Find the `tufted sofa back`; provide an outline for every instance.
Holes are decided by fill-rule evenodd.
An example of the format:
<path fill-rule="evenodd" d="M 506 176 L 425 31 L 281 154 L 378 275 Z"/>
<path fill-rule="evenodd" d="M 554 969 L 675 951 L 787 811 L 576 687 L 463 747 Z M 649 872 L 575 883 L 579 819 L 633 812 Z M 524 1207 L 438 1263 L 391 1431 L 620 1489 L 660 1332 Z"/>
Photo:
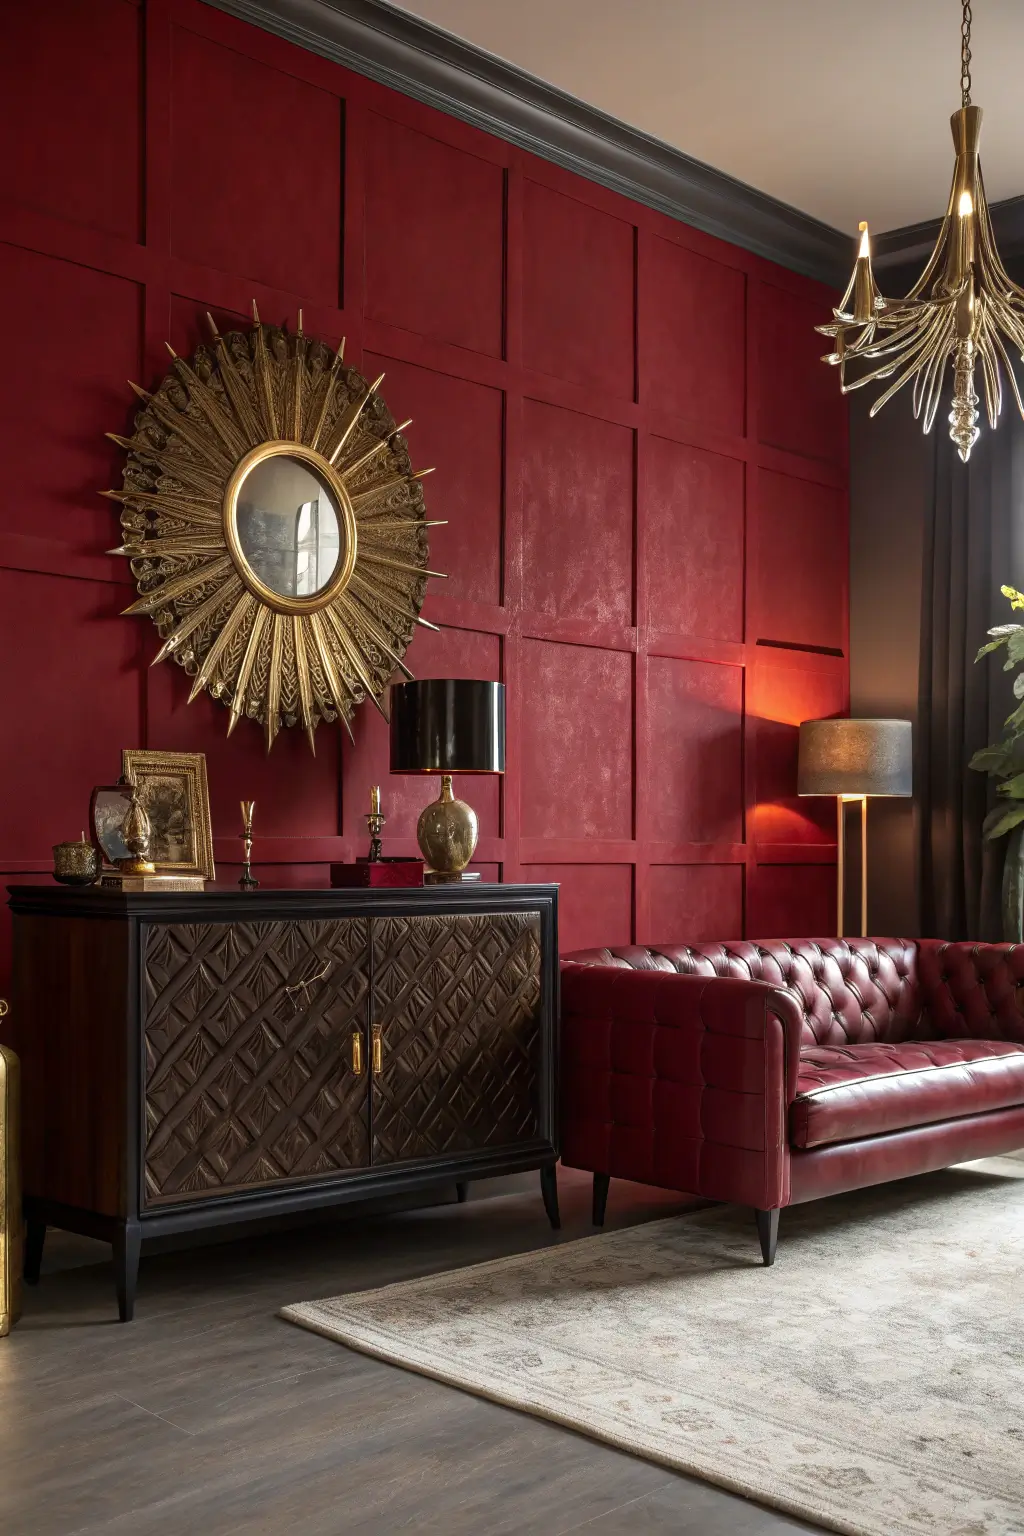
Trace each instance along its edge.
<path fill-rule="evenodd" d="M 838 1046 L 876 1041 L 889 1042 L 931 1038 L 931 1028 L 918 979 L 918 949 L 913 941 L 897 939 L 815 939 L 728 941 L 691 946 L 673 945 L 634 946 L 578 951 L 562 957 L 564 962 L 605 965 L 761 981 L 786 990 L 798 1000 L 803 1016 L 802 1044 Z"/>

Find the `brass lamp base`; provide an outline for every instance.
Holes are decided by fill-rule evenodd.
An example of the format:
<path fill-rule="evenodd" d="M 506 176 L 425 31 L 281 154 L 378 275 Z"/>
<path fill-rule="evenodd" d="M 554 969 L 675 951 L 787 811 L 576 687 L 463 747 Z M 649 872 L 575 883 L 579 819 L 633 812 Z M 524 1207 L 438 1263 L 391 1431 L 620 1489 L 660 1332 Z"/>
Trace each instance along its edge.
<path fill-rule="evenodd" d="M 469 805 L 453 796 L 451 774 L 442 776 L 442 788 L 438 799 L 427 806 L 420 816 L 417 828 L 418 843 L 428 870 L 425 880 L 430 884 L 459 881 L 476 848 L 478 837 L 478 823 L 476 814 Z"/>

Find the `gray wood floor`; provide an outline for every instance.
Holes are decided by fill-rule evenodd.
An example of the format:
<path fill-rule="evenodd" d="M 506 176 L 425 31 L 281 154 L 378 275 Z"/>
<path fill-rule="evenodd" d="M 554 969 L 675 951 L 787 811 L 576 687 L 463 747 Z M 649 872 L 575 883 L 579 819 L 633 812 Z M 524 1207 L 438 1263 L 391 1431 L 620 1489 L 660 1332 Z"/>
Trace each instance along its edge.
<path fill-rule="evenodd" d="M 811 1527 L 575 1434 L 347 1350 L 276 1318 L 281 1304 L 377 1285 L 554 1242 L 532 1179 L 518 1181 L 521 1192 L 496 1194 L 478 1184 L 467 1203 L 406 1210 L 143 1257 L 135 1323 L 118 1325 L 107 1249 L 88 1240 L 50 1233 L 41 1284 L 26 1292 L 25 1316 L 9 1338 L 0 1341 L 0 1529 L 8 1536 L 68 1536 L 81 1532 L 139 1536 L 228 1536 L 330 1536 L 351 1532 L 437 1531 L 453 1536 L 499 1533 L 696 1533 L 711 1536 L 774 1536 Z M 673 1213 L 679 1203 L 656 1191 L 615 1183 L 607 1225 L 623 1225 Z M 559 1170 L 564 1240 L 589 1234 L 589 1178 Z"/>

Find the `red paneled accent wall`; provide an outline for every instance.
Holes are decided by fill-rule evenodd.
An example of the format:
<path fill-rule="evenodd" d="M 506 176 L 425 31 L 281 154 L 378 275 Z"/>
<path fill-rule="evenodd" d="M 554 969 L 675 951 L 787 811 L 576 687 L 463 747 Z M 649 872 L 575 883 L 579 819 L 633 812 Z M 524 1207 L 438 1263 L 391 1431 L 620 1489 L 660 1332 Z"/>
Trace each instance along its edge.
<path fill-rule="evenodd" d="M 502 677 L 508 686 L 509 766 L 504 781 L 475 780 L 469 792 L 481 815 L 480 867 L 487 878 L 560 880 L 563 946 L 832 931 L 832 805 L 794 798 L 796 724 L 847 707 L 846 414 L 811 327 L 832 302 L 825 289 L 640 206 L 192 0 L 52 0 L 8 7 L 0 66 L 0 273 L 6 355 L 0 381 L 0 634 L 4 696 L 0 796 L 0 876 L 45 880 L 51 843 L 80 831 L 92 785 L 117 775 L 121 746 L 178 747 L 207 753 L 220 879 L 238 877 L 238 799 L 255 797 L 258 875 L 270 885 L 326 884 L 329 862 L 363 850 L 368 786 L 382 782 L 390 850 L 412 854 L 416 813 L 435 790 L 429 781 L 388 779 L 386 726 L 364 706 L 354 746 L 321 729 L 315 761 L 298 731 L 281 733 L 270 760 L 248 722 L 225 740 L 226 711 L 205 697 L 187 708 L 188 679 L 171 664 L 148 670 L 158 641 L 150 624 L 118 617 L 131 595 L 124 563 L 103 553 L 119 540 L 117 518 L 96 493 L 120 480 L 119 455 L 101 434 L 130 426 L 129 376 L 151 385 L 166 369 L 165 340 L 189 352 L 209 308 L 224 327 L 257 303 L 264 319 L 304 319 L 383 385 L 396 418 L 408 417 L 415 463 L 438 467 L 426 486 L 430 516 L 450 519 L 433 537 L 432 562 L 452 579 L 432 584 L 425 611 L 442 632 L 420 631 L 407 658 L 416 674 Z M 0 990 L 6 985 L 7 922 L 0 929 Z"/>

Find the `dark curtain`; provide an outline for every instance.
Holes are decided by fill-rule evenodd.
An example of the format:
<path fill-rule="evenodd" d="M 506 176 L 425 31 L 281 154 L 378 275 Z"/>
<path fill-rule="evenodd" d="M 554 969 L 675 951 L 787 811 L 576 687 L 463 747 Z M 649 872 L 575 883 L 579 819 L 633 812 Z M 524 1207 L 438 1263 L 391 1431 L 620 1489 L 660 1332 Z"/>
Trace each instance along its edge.
<path fill-rule="evenodd" d="M 935 424 L 924 541 L 920 690 L 916 758 L 922 933 L 952 939 L 1000 939 L 1000 878 L 1005 842 L 983 843 L 981 825 L 993 798 L 988 778 L 966 767 L 974 751 L 1001 738 L 1004 719 L 1014 707 L 1011 675 L 1002 671 L 1004 657 L 998 652 L 975 665 L 974 658 L 989 626 L 1018 620 L 999 590 L 1004 583 L 1024 589 L 1024 541 L 1020 526 L 1024 516 L 1024 428 L 1011 395 L 1005 402 L 997 431 L 992 432 L 982 417 L 982 434 L 965 467 L 948 437 L 943 411 Z"/>

